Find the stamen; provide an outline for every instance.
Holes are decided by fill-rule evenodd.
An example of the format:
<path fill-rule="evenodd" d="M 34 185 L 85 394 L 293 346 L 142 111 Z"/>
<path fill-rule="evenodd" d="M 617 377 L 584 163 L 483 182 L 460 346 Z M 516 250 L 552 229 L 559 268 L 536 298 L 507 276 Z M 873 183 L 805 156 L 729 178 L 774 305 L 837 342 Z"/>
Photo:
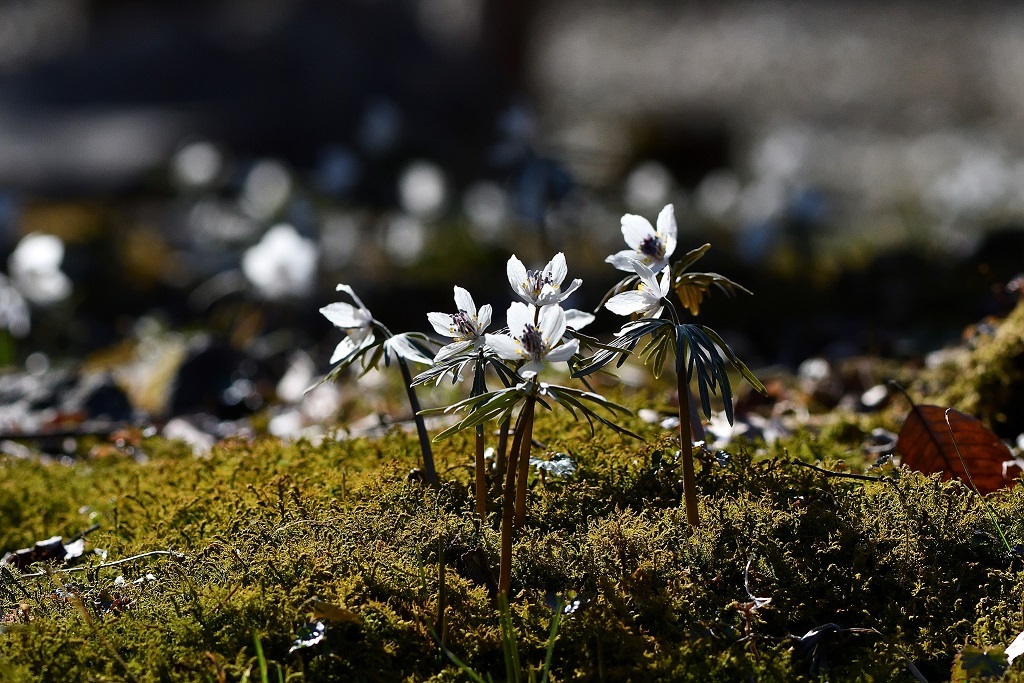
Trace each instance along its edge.
<path fill-rule="evenodd" d="M 465 339 L 469 339 L 475 336 L 477 331 L 475 323 L 471 316 L 465 311 L 460 309 L 453 317 L 454 326 L 457 332 Z"/>
<path fill-rule="evenodd" d="M 665 246 L 657 235 L 652 235 L 645 238 L 641 243 L 638 250 L 645 255 L 655 259 L 659 259 L 664 258 Z"/>
<path fill-rule="evenodd" d="M 543 337 L 540 331 L 535 327 L 527 324 L 521 337 L 521 343 L 526 352 L 532 357 L 537 358 L 544 354 L 545 348 Z"/>
<path fill-rule="evenodd" d="M 555 285 L 550 275 L 546 275 L 543 271 L 535 270 L 529 270 L 527 273 L 527 285 L 531 293 L 535 296 L 539 296 L 542 292 L 545 285 Z"/>

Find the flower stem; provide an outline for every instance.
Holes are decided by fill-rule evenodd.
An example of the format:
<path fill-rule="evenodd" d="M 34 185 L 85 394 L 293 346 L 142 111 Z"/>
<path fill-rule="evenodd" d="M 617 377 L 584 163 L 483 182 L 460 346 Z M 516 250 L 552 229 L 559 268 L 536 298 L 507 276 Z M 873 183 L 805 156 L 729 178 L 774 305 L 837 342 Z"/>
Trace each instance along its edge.
<path fill-rule="evenodd" d="M 684 382 L 689 419 L 691 436 L 693 441 L 702 441 L 706 440 L 706 434 L 697 409 L 695 401 L 688 382 Z M 663 297 L 663 301 L 675 325 L 680 325 L 680 319 L 674 302 L 668 297 Z M 682 395 L 682 391 L 680 388 L 680 406 L 684 398 Z M 685 374 L 685 362 L 681 364 L 677 362 L 677 366 L 681 365 L 684 369 Z M 680 414 L 680 425 L 682 425 L 682 414 Z M 678 299 L 678 290 L 675 295 Z"/>
<path fill-rule="evenodd" d="M 499 429 L 498 442 L 497 442 L 495 467 L 497 479 L 499 482 L 503 479 L 507 465 L 508 443 L 508 438 L 511 426 L 511 415 L 500 422 Z"/>
<path fill-rule="evenodd" d="M 521 529 L 525 522 L 525 511 L 530 455 L 532 448 L 532 438 L 536 398 L 531 395 L 527 399 L 524 409 L 526 416 L 526 423 L 519 454 L 518 469 L 518 481 L 516 489 L 515 521 L 515 530 Z"/>
<path fill-rule="evenodd" d="M 696 488 L 693 453 L 693 431 L 690 407 L 691 403 L 685 363 L 681 363 L 682 368 L 677 370 L 677 378 L 679 401 L 679 434 L 680 448 L 683 465 L 684 498 L 688 522 L 693 529 L 699 526 L 699 516 L 697 504 Z"/>
<path fill-rule="evenodd" d="M 475 488 L 476 496 L 476 509 L 478 516 L 482 519 L 486 519 L 486 511 L 487 475 L 485 457 L 484 458 L 485 445 L 484 426 L 479 424 L 476 428 Z"/>
<path fill-rule="evenodd" d="M 420 443 L 423 461 L 423 468 L 424 478 L 429 485 L 436 487 L 439 483 L 434 462 L 430 441 L 423 418 L 420 414 L 420 406 L 413 387 L 411 374 L 405 359 L 399 356 L 397 360 L 400 368 L 414 418 Z"/>
<path fill-rule="evenodd" d="M 502 504 L 501 547 L 498 590 L 500 594 L 508 595 L 510 589 L 514 518 L 515 490 L 517 469 L 516 462 L 520 452 L 524 434 L 526 430 L 526 409 L 525 406 L 517 421 L 507 464 Z M 531 396 L 527 401 L 533 400 Z"/>

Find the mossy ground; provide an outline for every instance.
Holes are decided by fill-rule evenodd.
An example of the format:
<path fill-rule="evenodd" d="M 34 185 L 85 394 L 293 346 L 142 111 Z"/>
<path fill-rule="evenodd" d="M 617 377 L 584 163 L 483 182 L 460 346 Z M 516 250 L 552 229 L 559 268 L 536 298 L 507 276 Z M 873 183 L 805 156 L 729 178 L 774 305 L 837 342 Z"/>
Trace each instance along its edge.
<path fill-rule="evenodd" d="M 86 548 L 105 548 L 108 562 L 155 550 L 174 550 L 181 557 L 147 557 L 115 567 L 24 579 L 4 570 L 1 588 L 0 679 L 15 681 L 210 681 L 261 680 L 255 641 L 262 647 L 270 680 L 343 681 L 460 681 L 469 677 L 441 655 L 430 631 L 440 625 L 449 650 L 477 671 L 506 678 L 498 608 L 487 588 L 486 566 L 496 572 L 499 545 L 497 500 L 486 523 L 475 518 L 466 465 L 472 461 L 470 440 L 458 436 L 437 446 L 444 482 L 436 491 L 407 478 L 418 454 L 415 437 L 396 430 L 382 439 L 283 444 L 271 438 L 221 443 L 208 458 L 194 458 L 186 447 L 156 439 L 145 441 L 148 463 L 110 456 L 63 465 L 0 460 L 0 546 L 9 551 L 57 534 L 70 537 L 97 522 Z M 549 452 L 567 452 L 579 465 L 574 477 L 533 479 L 526 524 L 516 543 L 511 614 L 524 666 L 541 667 L 553 612 L 549 598 L 574 591 L 583 605 L 561 622 L 552 665 L 552 681 L 914 680 L 905 662 L 909 659 L 930 682 L 949 679 L 954 658 L 965 646 L 1004 647 L 1024 628 L 1024 559 L 1005 549 L 977 497 L 961 485 L 903 471 L 883 482 L 834 479 L 793 462 L 799 459 L 837 470 L 847 459 L 860 466 L 859 441 L 803 433 L 767 449 L 754 444 L 730 448 L 731 458 L 704 457 L 698 473 L 703 526 L 692 531 L 686 522 L 672 434 L 636 420 L 629 423 L 648 440 L 643 444 L 600 430 L 595 437 L 565 414 L 544 412 L 538 419 L 536 436 Z M 986 498 L 1011 544 L 1024 543 L 1024 489 L 1018 486 Z M 325 640 L 312 647 L 289 652 L 297 632 L 314 612 L 314 599 L 352 611 L 352 619 L 328 620 Z M 828 623 L 845 629 L 822 638 L 812 652 L 795 638 Z M 1019 663 L 1006 674 L 1006 680 L 1024 680 Z M 625 398 L 635 409 L 650 399 Z M 754 609 L 753 598 L 772 598 Z"/>

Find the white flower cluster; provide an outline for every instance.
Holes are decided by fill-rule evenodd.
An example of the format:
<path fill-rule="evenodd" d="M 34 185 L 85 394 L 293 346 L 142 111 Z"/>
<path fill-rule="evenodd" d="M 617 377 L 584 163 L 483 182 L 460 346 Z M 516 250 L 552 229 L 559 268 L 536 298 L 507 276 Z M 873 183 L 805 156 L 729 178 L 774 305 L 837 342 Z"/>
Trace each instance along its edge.
<path fill-rule="evenodd" d="M 507 262 L 507 277 L 513 292 L 520 300 L 512 303 L 506 312 L 507 332 L 494 334 L 486 332 L 492 321 L 492 306 L 486 303 L 478 308 L 471 294 L 462 287 L 454 286 L 455 313 L 430 312 L 428 319 L 435 332 L 450 341 L 430 359 L 404 335 L 391 335 L 384 343 L 388 350 L 403 358 L 426 364 L 439 363 L 457 356 L 489 352 L 503 359 L 519 363 L 518 374 L 525 379 L 535 377 L 547 362 L 568 362 L 579 353 L 579 341 L 569 332 L 580 330 L 594 320 L 594 315 L 573 309 L 565 310 L 561 304 L 582 285 L 582 280 L 577 278 L 567 282 L 568 271 L 564 254 L 559 252 L 542 269 L 530 270 L 513 254 Z M 605 259 L 619 269 L 635 273 L 640 282 L 637 289 L 619 293 L 605 304 L 608 309 L 618 314 L 655 318 L 661 315 L 670 286 L 669 260 L 675 250 L 677 228 L 672 204 L 660 212 L 655 229 L 645 217 L 629 214 L 622 217 L 621 229 L 628 248 Z M 348 294 L 355 303 L 337 302 L 320 309 L 324 316 L 347 334 L 332 355 L 331 364 L 344 361 L 375 342 L 374 328 L 380 329 L 370 312 L 348 285 L 338 285 L 337 289 Z"/>
<path fill-rule="evenodd" d="M 507 276 L 513 291 L 522 301 L 512 302 L 506 313 L 508 332 L 504 334 L 487 334 L 486 330 L 491 321 L 491 306 L 486 304 L 478 310 L 467 290 L 455 286 L 455 300 L 458 311 L 454 314 L 430 313 L 428 317 L 436 332 L 454 341 L 438 351 L 435 362 L 465 351 L 488 349 L 501 358 L 522 363 L 519 373 L 524 378 L 534 377 L 542 368 L 544 362 L 567 362 L 579 351 L 579 341 L 566 335 L 568 328 L 579 329 L 593 321 L 593 316 L 576 310 L 565 311 L 560 304 L 583 283 L 578 277 L 563 288 L 568 272 L 564 255 L 558 252 L 542 270 L 528 270 L 514 254 L 507 263 Z"/>

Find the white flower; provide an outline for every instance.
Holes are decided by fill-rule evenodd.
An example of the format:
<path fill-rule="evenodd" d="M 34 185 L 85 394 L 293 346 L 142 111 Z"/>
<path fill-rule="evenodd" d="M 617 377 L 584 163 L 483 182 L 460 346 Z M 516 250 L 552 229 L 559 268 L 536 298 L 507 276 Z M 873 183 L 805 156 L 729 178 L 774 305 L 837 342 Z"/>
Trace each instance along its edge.
<path fill-rule="evenodd" d="M 315 280 L 318 256 L 317 247 L 312 241 L 301 237 L 291 225 L 279 224 L 268 230 L 259 243 L 244 252 L 241 263 L 244 275 L 263 297 L 274 300 L 290 297 L 304 297 L 312 292 Z"/>
<path fill-rule="evenodd" d="M 630 262 L 638 259 L 655 273 L 659 273 L 667 265 L 676 245 L 677 226 L 675 218 L 673 204 L 665 205 L 658 217 L 656 231 L 645 217 L 631 214 L 624 215 L 621 220 L 621 230 L 626 243 L 630 248 L 609 256 L 604 260 L 620 270 L 630 272 L 634 270 Z"/>
<path fill-rule="evenodd" d="M 507 311 L 508 335 L 486 335 L 486 342 L 500 357 L 510 360 L 523 360 L 527 361 L 520 371 L 522 377 L 531 377 L 537 374 L 543 366 L 543 361 L 562 362 L 570 360 L 578 351 L 579 343 L 575 339 L 561 344 L 566 328 L 566 318 L 565 313 L 560 306 L 548 306 L 541 308 L 538 317 L 536 307 L 518 302 L 513 302 Z"/>
<path fill-rule="evenodd" d="M 31 303 L 46 306 L 64 300 L 70 295 L 72 287 L 69 279 L 60 269 L 65 250 L 63 241 L 58 236 L 36 233 L 31 233 L 23 238 L 11 254 L 8 261 L 9 273 L 14 284 Z"/>
<path fill-rule="evenodd" d="M 428 319 L 436 332 L 441 335 L 453 339 L 453 342 L 441 348 L 436 354 L 434 363 L 472 348 L 479 349 L 485 342 L 485 330 L 490 324 L 492 316 L 492 307 L 487 303 L 478 310 L 470 293 L 462 287 L 454 286 L 454 295 L 457 311 L 454 315 L 436 312 L 428 313 Z"/>
<path fill-rule="evenodd" d="M 359 350 L 373 343 L 374 339 L 372 315 L 349 285 L 339 284 L 336 289 L 344 292 L 351 296 L 356 305 L 343 302 L 335 302 L 319 309 L 321 313 L 334 325 L 345 331 L 347 335 L 337 347 L 330 360 L 332 364 L 344 359 Z"/>
<path fill-rule="evenodd" d="M 659 283 L 651 268 L 638 261 L 632 260 L 632 270 L 641 278 L 637 289 L 623 292 L 611 298 L 604 306 L 609 310 L 620 315 L 631 315 L 637 313 L 646 318 L 658 318 L 663 310 L 663 299 L 669 294 L 671 271 L 665 270 Z"/>
<path fill-rule="evenodd" d="M 555 304 L 564 300 L 583 283 L 581 279 L 575 279 L 563 290 L 561 286 L 567 275 L 567 268 L 564 255 L 560 252 L 553 257 L 543 270 L 527 270 L 521 261 L 514 255 L 508 260 L 507 273 L 510 284 L 515 292 L 525 303 L 540 306 Z"/>

